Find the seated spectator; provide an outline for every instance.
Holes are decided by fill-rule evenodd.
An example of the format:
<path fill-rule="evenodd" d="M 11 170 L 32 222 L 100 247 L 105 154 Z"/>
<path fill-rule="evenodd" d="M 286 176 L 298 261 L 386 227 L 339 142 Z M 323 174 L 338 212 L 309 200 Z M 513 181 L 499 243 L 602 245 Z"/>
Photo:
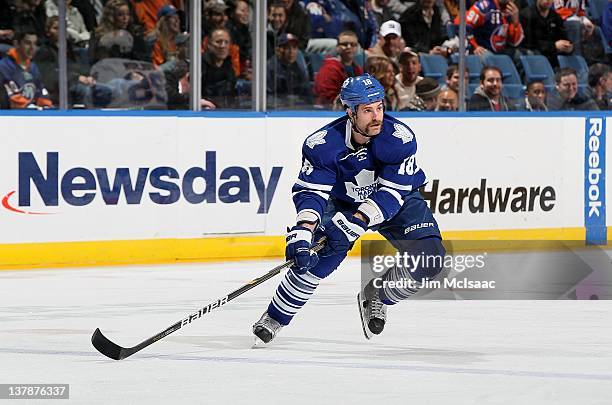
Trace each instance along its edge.
<path fill-rule="evenodd" d="M 33 60 L 40 69 L 42 80 L 49 93 L 49 98 L 54 105 L 59 105 L 59 62 L 58 51 L 59 29 L 59 16 L 52 16 L 47 19 L 47 29 L 46 38 L 42 41 L 42 45 L 37 50 L 34 56 Z M 83 105 L 85 96 L 88 90 L 88 87 L 94 84 L 93 78 L 89 75 L 88 68 L 81 66 L 73 50 L 72 44 L 68 41 L 66 58 L 67 62 L 68 100 L 69 104 L 74 105 Z"/>
<path fill-rule="evenodd" d="M 102 13 L 104 6 L 103 0 L 72 0 L 72 5 L 76 7 L 83 19 L 88 32 L 94 32 L 98 25 L 98 21 L 101 19 Z"/>
<path fill-rule="evenodd" d="M 371 9 L 376 19 L 377 25 L 379 27 L 386 21 L 396 19 L 391 9 L 390 4 L 391 0 L 369 0 Z"/>
<path fill-rule="evenodd" d="M 14 0 L 14 7 L 13 18 L 11 26 L 16 30 L 21 31 L 25 30 L 29 31 L 34 30 L 38 38 L 43 38 L 45 31 L 46 13 L 44 5 L 41 0 Z"/>
<path fill-rule="evenodd" d="M 202 25 L 207 28 L 207 32 L 211 32 L 218 29 L 222 29 L 230 32 L 227 26 L 228 18 L 226 12 L 228 8 L 225 4 L 215 1 L 211 1 L 205 4 L 204 10 L 205 20 Z M 241 76 L 240 50 L 238 45 L 231 43 L 229 50 L 230 58 L 233 70 L 236 77 Z M 202 49 L 204 53 L 207 50 L 209 38 L 209 34 L 206 34 L 203 39 L 202 44 Z"/>
<path fill-rule="evenodd" d="M 592 65 L 589 69 L 588 80 L 589 88 L 587 88 L 587 96 L 593 99 L 597 104 L 600 110 L 604 111 L 612 109 L 612 71 L 609 65 L 599 63 Z"/>
<path fill-rule="evenodd" d="M 446 57 L 446 51 L 441 48 L 442 43 L 447 39 L 446 30 L 442 23 L 440 8 L 435 4 L 435 0 L 418 0 L 412 7 L 408 8 L 404 14 L 400 17 L 401 30 L 406 46 L 410 47 L 416 52 L 439 54 Z"/>
<path fill-rule="evenodd" d="M 398 58 L 403 48 L 403 42 L 401 28 L 400 24 L 395 21 L 386 21 L 380 28 L 378 37 L 378 41 L 374 47 L 366 50 L 365 52 L 368 58 L 373 57 L 382 57 L 390 59 L 394 63 L 398 63 Z"/>
<path fill-rule="evenodd" d="M 145 36 L 151 33 L 155 28 L 158 21 L 158 15 L 161 9 L 165 6 L 171 5 L 170 0 L 133 0 L 131 1 L 135 16 L 140 24 L 142 24 L 144 31 L 143 35 Z"/>
<path fill-rule="evenodd" d="M 525 111 L 548 111 L 546 104 L 546 89 L 544 83 L 540 80 L 534 80 L 529 83 L 528 84 L 525 92 L 525 96 L 520 105 L 518 109 Z"/>
<path fill-rule="evenodd" d="M 299 44 L 299 49 L 305 50 L 311 35 L 311 31 L 310 18 L 308 14 L 297 0 L 282 0 L 286 10 L 287 22 L 286 32 L 291 33 L 298 38 Z"/>
<path fill-rule="evenodd" d="M 251 66 L 252 55 L 251 54 L 252 50 L 250 26 L 250 7 L 247 0 L 237 0 L 234 5 L 234 7 L 230 9 L 230 18 L 228 21 L 227 26 L 230 32 L 232 38 L 232 42 L 238 46 L 240 51 L 239 50 L 241 72 L 245 72 L 245 76 L 247 76 L 246 72 Z M 250 81 L 250 74 L 248 74 L 249 78 Z"/>
<path fill-rule="evenodd" d="M 398 95 L 398 110 L 422 110 L 422 101 L 416 95 L 416 84 L 424 78 L 420 75 L 421 71 L 421 67 L 418 54 L 414 52 L 407 46 L 402 52 L 399 57 L 400 72 L 396 76 L 396 87 Z"/>
<path fill-rule="evenodd" d="M 384 101 L 386 109 L 390 111 L 397 111 L 399 101 L 395 77 L 394 67 L 392 63 L 388 58 L 378 57 L 372 57 L 367 60 L 366 65 L 366 72 L 368 73 L 378 80 L 385 89 L 385 97 Z"/>
<path fill-rule="evenodd" d="M 177 53 L 175 38 L 180 32 L 180 21 L 175 6 L 168 5 L 161 8 L 158 14 L 158 20 L 155 29 L 147 36 L 147 41 L 153 43 L 152 60 L 154 65 L 159 66 L 175 58 Z"/>
<path fill-rule="evenodd" d="M 102 18 L 98 27 L 91 37 L 90 44 L 90 60 L 94 63 L 105 58 L 118 58 L 148 61 L 150 58 L 140 28 L 132 23 L 130 9 L 126 0 L 109 0 L 104 7 Z"/>
<path fill-rule="evenodd" d="M 437 104 L 437 97 L 440 92 L 440 87 L 437 80 L 427 77 L 425 77 L 415 85 L 415 90 L 416 96 L 420 98 L 424 102 L 424 111 L 435 111 Z"/>
<path fill-rule="evenodd" d="M 492 66 L 484 66 L 480 75 L 480 86 L 475 92 L 469 100 L 468 109 L 470 111 L 509 111 L 513 109 L 512 106 L 502 94 L 503 85 L 502 78 L 502 73 L 499 68 Z"/>
<path fill-rule="evenodd" d="M 572 68 L 560 68 L 555 75 L 555 88 L 548 97 L 548 109 L 552 111 L 565 110 L 599 110 L 597 104 L 594 100 L 578 93 L 578 84 L 576 71 Z"/>
<path fill-rule="evenodd" d="M 487 52 L 498 53 L 502 53 L 508 50 L 508 46 L 513 47 L 517 47 L 522 41 L 524 36 L 522 27 L 519 18 L 519 9 L 512 0 L 500 0 L 499 2 L 486 0 L 479 0 L 467 10 L 466 21 L 467 38 L 475 55 L 484 56 Z"/>
<path fill-rule="evenodd" d="M 235 106 L 236 88 L 236 76 L 232 67 L 232 63 L 230 59 L 230 51 L 231 39 L 228 31 L 223 28 L 218 28 L 211 32 L 209 44 L 207 51 L 203 54 L 202 61 L 202 97 L 209 100 L 219 108 L 230 108 Z"/>
<path fill-rule="evenodd" d="M 437 97 L 436 111 L 457 111 L 458 107 L 458 97 L 456 92 L 449 88 L 440 91 Z"/>
<path fill-rule="evenodd" d="M 268 3 L 268 13 L 267 44 L 267 59 L 270 59 L 274 54 L 277 44 L 277 40 L 280 35 L 287 32 L 287 13 L 284 4 L 281 0 L 274 0 Z"/>
<path fill-rule="evenodd" d="M 358 45 L 356 33 L 349 31 L 344 31 L 338 36 L 337 53 L 337 57 L 330 56 L 324 60 L 319 71 L 315 76 L 314 85 L 314 92 L 317 97 L 316 104 L 329 106 L 333 104 L 340 91 L 342 84 L 348 77 L 359 76 L 363 74 L 363 69 L 354 59 Z"/>
<path fill-rule="evenodd" d="M 459 83 L 460 79 L 459 68 L 457 64 L 452 64 L 448 66 L 446 73 L 446 84 L 443 88 L 448 88 L 452 90 L 457 94 L 459 94 Z M 464 85 L 466 88 L 466 93 L 468 92 L 469 80 L 469 70 L 466 66 L 464 74 Z"/>
<path fill-rule="evenodd" d="M 90 38 L 90 34 L 79 11 L 75 7 L 71 5 L 71 0 L 64 0 L 66 4 L 66 30 L 67 40 L 69 41 L 78 47 L 87 47 Z M 58 0 L 46 0 L 45 5 L 47 18 L 59 15 Z"/>
<path fill-rule="evenodd" d="M 189 72 L 190 68 L 189 53 L 189 36 L 184 34 L 178 34 L 175 39 L 177 50 L 176 58 L 167 62 L 160 66 L 160 69 L 164 74 L 166 81 L 166 91 L 168 99 L 168 109 L 175 110 L 189 110 L 190 91 Z M 205 99 L 200 99 L 200 106 L 204 109 L 215 109 L 216 107 L 213 103 Z"/>
<path fill-rule="evenodd" d="M 10 49 L 5 57 L 0 60 L 0 84 L 4 87 L 11 109 L 19 109 L 35 107 L 52 107 L 53 105 L 48 96 L 48 93 L 42 81 L 40 72 L 37 65 L 32 60 L 36 47 L 37 39 L 37 35 L 33 29 L 29 31 L 18 31 L 15 35 L 14 48 Z"/>
<path fill-rule="evenodd" d="M 574 48 L 574 54 L 578 55 L 582 55 L 582 43 L 593 35 L 596 26 L 586 17 L 585 4 L 585 0 L 554 0 L 553 5 L 555 10 L 564 22 L 564 26 L 567 32 L 568 38 L 572 43 Z"/>
<path fill-rule="evenodd" d="M 520 21 L 525 33 L 525 37 L 520 47 L 526 49 L 522 53 L 533 54 L 540 54 L 545 56 L 553 67 L 558 66 L 557 54 L 570 54 L 573 50 L 573 43 L 569 41 L 563 25 L 563 21 L 554 9 L 550 8 L 554 0 L 537 0 L 534 4 L 521 10 L 520 15 Z"/>
<path fill-rule="evenodd" d="M 269 105 L 273 108 L 283 108 L 302 107 L 306 104 L 312 104 L 308 72 L 301 66 L 297 63 L 298 47 L 299 41 L 297 37 L 287 32 L 279 37 L 275 55 L 267 62 L 267 90 L 269 101 Z"/>

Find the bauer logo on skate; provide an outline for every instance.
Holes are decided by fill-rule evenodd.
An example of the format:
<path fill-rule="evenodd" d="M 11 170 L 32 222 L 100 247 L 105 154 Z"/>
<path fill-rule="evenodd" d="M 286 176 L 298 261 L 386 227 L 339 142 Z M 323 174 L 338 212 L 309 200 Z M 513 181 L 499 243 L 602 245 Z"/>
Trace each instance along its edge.
<path fill-rule="evenodd" d="M 143 205 L 143 199 L 148 199 L 151 203 L 161 205 L 175 204 L 182 199 L 191 204 L 213 203 L 249 203 L 251 199 L 251 186 L 255 189 L 259 203 L 257 214 L 267 214 L 273 198 L 282 172 L 283 167 L 272 167 L 271 173 L 266 183 L 261 167 L 250 167 L 232 166 L 217 170 L 217 153 L 213 151 L 204 151 L 205 161 L 202 166 L 193 166 L 181 173 L 176 168 L 168 166 L 151 167 L 118 167 L 114 168 L 98 167 L 91 169 L 83 167 L 62 168 L 59 152 L 46 152 L 46 162 L 38 160 L 33 152 L 18 152 L 18 208 L 10 199 L 14 191 L 9 192 L 2 200 L 3 208 L 20 213 L 33 213 L 19 208 L 31 207 L 33 194 L 37 192 L 45 207 L 58 207 L 63 203 L 73 206 L 86 206 L 99 199 L 107 206 L 121 205 L 122 197 L 127 205 Z"/>

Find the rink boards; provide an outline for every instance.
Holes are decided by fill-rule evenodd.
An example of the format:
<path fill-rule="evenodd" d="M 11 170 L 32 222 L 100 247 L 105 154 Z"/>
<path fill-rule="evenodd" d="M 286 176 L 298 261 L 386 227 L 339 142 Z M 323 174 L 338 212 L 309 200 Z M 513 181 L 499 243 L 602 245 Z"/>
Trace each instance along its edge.
<path fill-rule="evenodd" d="M 295 218 L 290 189 L 301 167 L 301 146 L 304 138 L 334 118 L 329 114 L 267 115 L 252 113 L 149 115 L 116 112 L 103 115 L 1 115 L 2 145 L 0 152 L 0 268 L 10 268 L 210 260 L 271 257 L 283 254 L 283 230 Z M 446 238 L 477 239 L 573 239 L 605 244 L 607 236 L 606 154 L 607 116 L 599 114 L 493 116 L 489 114 L 471 115 L 423 115 L 398 117 L 413 129 L 418 139 L 418 163 L 429 179 L 423 191 Z"/>

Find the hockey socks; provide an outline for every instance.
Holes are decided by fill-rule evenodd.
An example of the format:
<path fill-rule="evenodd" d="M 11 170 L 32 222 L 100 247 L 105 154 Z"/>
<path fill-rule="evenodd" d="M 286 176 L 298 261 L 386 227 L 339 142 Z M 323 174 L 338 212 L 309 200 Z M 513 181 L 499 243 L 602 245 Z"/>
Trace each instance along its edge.
<path fill-rule="evenodd" d="M 297 274 L 292 271 L 288 271 L 283 280 L 279 285 L 269 305 L 267 313 L 276 320 L 283 326 L 289 324 L 293 317 L 302 307 L 308 300 L 314 292 L 320 282 L 320 278 L 308 272 L 304 274 Z"/>

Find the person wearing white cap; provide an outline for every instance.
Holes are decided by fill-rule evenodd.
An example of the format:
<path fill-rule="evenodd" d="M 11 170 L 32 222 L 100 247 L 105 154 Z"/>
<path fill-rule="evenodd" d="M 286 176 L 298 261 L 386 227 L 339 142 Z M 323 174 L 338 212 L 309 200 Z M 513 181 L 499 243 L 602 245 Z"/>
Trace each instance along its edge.
<path fill-rule="evenodd" d="M 373 57 L 382 57 L 390 59 L 397 64 L 399 55 L 403 46 L 403 42 L 400 24 L 396 21 L 390 20 L 382 24 L 379 31 L 378 40 L 377 44 L 372 48 L 365 51 L 368 58 Z"/>

